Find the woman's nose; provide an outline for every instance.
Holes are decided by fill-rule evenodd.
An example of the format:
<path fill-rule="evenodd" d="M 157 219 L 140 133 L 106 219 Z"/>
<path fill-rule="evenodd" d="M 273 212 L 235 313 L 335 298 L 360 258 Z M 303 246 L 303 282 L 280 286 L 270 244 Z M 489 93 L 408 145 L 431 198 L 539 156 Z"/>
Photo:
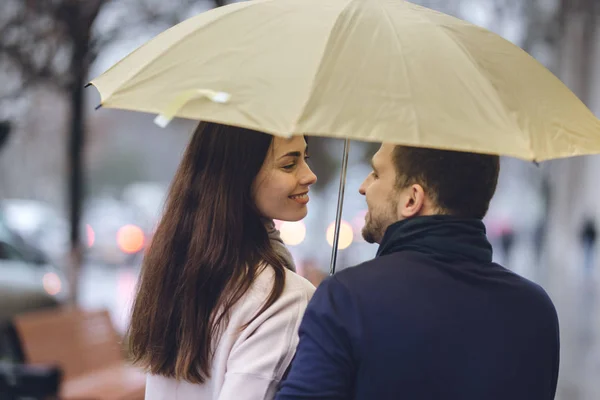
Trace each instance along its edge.
<path fill-rule="evenodd" d="M 304 173 L 300 181 L 301 185 L 309 186 L 317 182 L 317 177 L 308 165 L 307 165 Z"/>

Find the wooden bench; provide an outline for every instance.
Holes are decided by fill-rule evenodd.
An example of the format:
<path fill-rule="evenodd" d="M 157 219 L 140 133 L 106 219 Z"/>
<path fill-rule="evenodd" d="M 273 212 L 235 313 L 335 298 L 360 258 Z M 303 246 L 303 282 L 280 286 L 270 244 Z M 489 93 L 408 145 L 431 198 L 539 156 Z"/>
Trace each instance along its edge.
<path fill-rule="evenodd" d="M 106 310 L 98 311 L 84 311 L 80 309 L 62 309 L 27 313 L 14 318 L 13 322 L 20 341 L 25 362 L 32 364 L 54 364 L 60 366 L 63 371 L 60 400 L 144 400 L 145 374 L 140 370 L 127 364 L 124 359 L 119 337 Z"/>

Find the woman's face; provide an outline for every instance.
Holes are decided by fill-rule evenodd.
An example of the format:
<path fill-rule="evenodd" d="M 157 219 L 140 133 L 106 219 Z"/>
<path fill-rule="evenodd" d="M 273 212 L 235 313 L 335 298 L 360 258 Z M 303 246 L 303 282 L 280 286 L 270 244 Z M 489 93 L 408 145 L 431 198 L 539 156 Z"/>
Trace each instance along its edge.
<path fill-rule="evenodd" d="M 309 186 L 316 182 L 317 178 L 307 164 L 307 145 L 303 136 L 298 136 L 288 139 L 275 137 L 267 154 L 265 161 L 254 182 L 253 189 L 256 205 L 261 215 L 267 218 L 288 221 L 297 221 L 303 219 L 307 213 L 307 209 Z"/>

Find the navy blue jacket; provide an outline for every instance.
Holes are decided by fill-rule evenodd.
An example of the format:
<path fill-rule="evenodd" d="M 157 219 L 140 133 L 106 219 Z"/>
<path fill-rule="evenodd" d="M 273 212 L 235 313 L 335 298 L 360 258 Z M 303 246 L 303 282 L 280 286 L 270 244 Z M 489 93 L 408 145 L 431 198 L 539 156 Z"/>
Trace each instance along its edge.
<path fill-rule="evenodd" d="M 373 400 L 399 399 L 492 400 L 550 400 L 555 396 L 559 363 L 559 332 L 557 315 L 552 302 L 541 287 L 492 262 L 492 253 L 482 221 L 437 216 L 414 218 L 393 224 L 387 231 L 376 258 L 361 265 L 341 271 L 321 284 L 310 302 L 300 328 L 300 341 L 295 358 L 276 398 L 280 400 L 303 399 L 350 399 Z"/>

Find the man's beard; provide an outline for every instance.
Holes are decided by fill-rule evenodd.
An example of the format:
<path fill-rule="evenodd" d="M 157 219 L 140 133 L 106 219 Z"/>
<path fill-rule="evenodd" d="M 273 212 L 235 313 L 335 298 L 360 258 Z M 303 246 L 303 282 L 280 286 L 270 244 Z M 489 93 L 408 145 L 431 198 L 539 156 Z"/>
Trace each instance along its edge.
<path fill-rule="evenodd" d="M 371 211 L 367 214 L 366 221 L 361 233 L 365 241 L 369 243 L 381 243 L 384 235 L 388 227 L 392 224 L 397 221 L 397 217 L 395 215 L 398 203 L 394 199 L 390 199 L 385 213 L 381 213 L 375 217 Z"/>
<path fill-rule="evenodd" d="M 379 220 L 375 220 L 369 216 L 369 218 L 366 222 L 362 230 L 362 235 L 364 239 L 367 243 L 380 243 L 383 237 L 383 233 L 386 227 L 385 228 Z"/>
<path fill-rule="evenodd" d="M 366 222 L 362 230 L 362 235 L 365 241 L 372 244 L 376 243 L 380 244 L 383 238 L 388 227 L 396 221 L 396 219 L 388 215 L 387 218 L 372 218 L 369 214 L 369 218 Z"/>

